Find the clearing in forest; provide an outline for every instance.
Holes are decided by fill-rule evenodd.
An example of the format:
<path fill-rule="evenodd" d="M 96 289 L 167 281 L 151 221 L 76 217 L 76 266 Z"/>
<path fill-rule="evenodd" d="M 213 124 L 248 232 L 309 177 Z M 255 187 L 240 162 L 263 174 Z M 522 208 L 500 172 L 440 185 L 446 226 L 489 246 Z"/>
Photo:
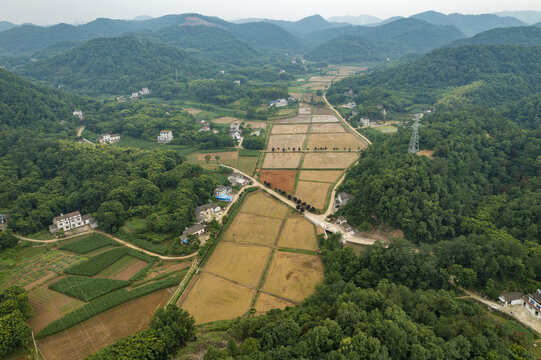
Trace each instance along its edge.
<path fill-rule="evenodd" d="M 297 172 L 294 170 L 260 170 L 260 181 L 262 184 L 265 180 L 271 184 L 271 188 L 277 188 L 289 192 L 294 189 L 295 181 Z"/>
<path fill-rule="evenodd" d="M 310 131 L 312 133 L 343 133 L 346 131 L 345 130 L 341 124 L 337 123 L 316 123 L 311 126 Z"/>
<path fill-rule="evenodd" d="M 190 313 L 195 318 L 196 324 L 206 323 L 212 321 L 231 319 L 245 314 L 248 310 L 256 291 L 207 273 L 202 273 L 194 286 L 181 306 Z"/>
<path fill-rule="evenodd" d="M 308 132 L 308 124 L 287 124 L 285 125 L 274 125 L 272 129 L 271 134 L 303 134 Z"/>
<path fill-rule="evenodd" d="M 287 153 L 281 152 L 283 153 L 266 153 L 262 168 L 273 169 L 296 169 L 299 165 L 302 154 L 300 153 Z"/>
<path fill-rule="evenodd" d="M 239 212 L 231 225 L 224 235 L 224 241 L 228 241 L 247 244 L 264 245 L 273 245 L 282 223 L 282 219 L 280 219 Z"/>
<path fill-rule="evenodd" d="M 264 191 L 257 191 L 248 195 L 244 201 L 240 210 L 241 212 L 246 213 L 253 214 L 275 218 L 282 219 L 284 218 L 287 212 L 287 206 L 283 204 Z"/>
<path fill-rule="evenodd" d="M 334 183 L 339 179 L 343 172 L 344 171 L 331 170 L 327 171 L 323 170 L 301 170 L 299 176 L 299 180 L 310 181 L 314 181 Z"/>
<path fill-rule="evenodd" d="M 329 191 L 330 183 L 299 181 L 296 188 L 295 192 L 295 196 L 299 199 L 319 209 L 323 209 L 324 208 L 327 197 Z"/>
<path fill-rule="evenodd" d="M 253 287 L 257 286 L 265 268 L 271 252 L 271 248 L 251 245 L 245 245 L 227 242 L 220 242 L 205 267 L 205 270 L 231 280 Z"/>
<path fill-rule="evenodd" d="M 319 256 L 277 251 L 272 260 L 263 289 L 269 293 L 279 295 L 296 302 L 299 302 L 314 292 L 316 284 L 322 281 L 324 277 L 322 261 Z"/>
<path fill-rule="evenodd" d="M 270 150 L 274 148 L 277 149 L 283 149 L 302 148 L 305 140 L 306 136 L 305 134 L 292 134 L 288 135 L 270 135 L 269 141 L 267 149 Z"/>
<path fill-rule="evenodd" d="M 256 315 L 264 315 L 269 311 L 273 309 L 283 309 L 288 306 L 294 306 L 295 304 L 285 300 L 261 292 L 259 295 L 255 305 Z"/>
<path fill-rule="evenodd" d="M 338 153 L 306 153 L 304 159 L 302 169 L 344 169 L 350 166 L 357 159 L 359 155 L 354 152 L 342 152 Z"/>
<path fill-rule="evenodd" d="M 309 136 L 307 145 L 308 149 L 321 148 L 326 147 L 326 150 L 334 150 L 334 148 L 345 151 L 348 150 L 357 151 L 365 148 L 366 144 L 354 135 L 349 133 L 332 133 L 322 134 L 310 134 Z"/>
<path fill-rule="evenodd" d="M 290 214 L 287 219 L 281 234 L 278 244 L 279 247 L 309 250 L 318 250 L 318 244 L 314 225 L 300 215 L 294 214 Z"/>
<path fill-rule="evenodd" d="M 54 335 L 49 336 L 39 341 L 38 345 L 45 359 L 79 360 L 84 359 L 90 355 L 122 338 L 147 328 L 155 310 L 159 307 L 164 306 L 171 294 L 168 290 L 161 290 L 116 307 L 104 313 L 98 315 L 78 325 Z"/>

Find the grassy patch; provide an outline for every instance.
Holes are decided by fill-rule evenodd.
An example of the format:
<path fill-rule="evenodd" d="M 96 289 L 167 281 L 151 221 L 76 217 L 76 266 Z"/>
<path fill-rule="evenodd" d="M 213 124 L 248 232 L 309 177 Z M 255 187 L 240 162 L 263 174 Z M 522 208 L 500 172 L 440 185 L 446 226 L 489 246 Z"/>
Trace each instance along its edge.
<path fill-rule="evenodd" d="M 72 252 L 79 254 L 85 254 L 98 249 L 102 248 L 106 246 L 117 246 L 118 243 L 106 236 L 98 233 L 92 233 L 94 234 L 85 235 L 75 238 L 75 241 L 70 242 L 61 246 L 59 250 L 64 250 Z"/>
<path fill-rule="evenodd" d="M 258 157 L 260 153 L 258 150 L 252 150 L 243 149 L 239 150 L 239 156 L 254 157 Z"/>
<path fill-rule="evenodd" d="M 42 230 L 40 231 L 26 236 L 26 237 L 31 239 L 40 240 L 50 240 L 55 238 L 46 230 Z"/>
<path fill-rule="evenodd" d="M 56 291 L 87 302 L 97 298 L 101 296 L 129 285 L 129 281 L 107 279 L 72 276 L 68 276 L 50 285 L 49 288 Z"/>

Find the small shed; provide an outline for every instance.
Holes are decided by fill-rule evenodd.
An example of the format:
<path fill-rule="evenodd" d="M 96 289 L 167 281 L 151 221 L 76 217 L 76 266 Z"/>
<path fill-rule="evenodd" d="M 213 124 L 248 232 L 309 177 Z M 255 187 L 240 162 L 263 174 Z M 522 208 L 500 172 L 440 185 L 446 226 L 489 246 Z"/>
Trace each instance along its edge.
<path fill-rule="evenodd" d="M 502 306 L 508 306 L 519 305 L 522 303 L 522 299 L 524 295 L 522 292 L 503 292 L 499 298 L 500 302 L 504 305 Z"/>

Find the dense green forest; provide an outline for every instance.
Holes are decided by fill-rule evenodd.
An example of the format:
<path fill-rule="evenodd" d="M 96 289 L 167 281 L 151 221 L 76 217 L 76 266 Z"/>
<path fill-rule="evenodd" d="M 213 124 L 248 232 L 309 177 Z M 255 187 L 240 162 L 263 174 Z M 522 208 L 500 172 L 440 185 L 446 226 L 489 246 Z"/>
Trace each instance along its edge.
<path fill-rule="evenodd" d="M 51 84 L 90 94 L 127 94 L 145 87 L 151 87 L 163 78 L 178 79 L 184 80 L 212 75 L 218 70 L 213 70 L 210 66 L 181 50 L 164 45 L 140 40 L 133 36 L 115 38 L 103 38 L 89 41 L 73 49 L 47 59 L 30 63 L 22 69 L 20 73 Z"/>
<path fill-rule="evenodd" d="M 449 46 L 456 46 L 480 44 L 491 45 L 489 44 L 502 45 L 527 46 L 541 46 L 541 28 L 533 26 L 516 26 L 518 27 L 500 28 L 493 29 L 477 34 L 471 38 L 461 39 L 450 44 Z"/>
<path fill-rule="evenodd" d="M 213 176 L 207 175 L 199 166 L 187 164 L 176 151 L 157 151 L 153 152 L 133 149 L 123 149 L 113 146 L 96 146 L 89 144 L 79 144 L 67 141 L 30 138 L 19 132 L 3 132 L 0 144 L 0 180 L 3 185 L 0 190 L 0 202 L 4 208 L 10 209 L 9 227 L 23 235 L 42 230 L 51 224 L 52 218 L 59 214 L 79 210 L 83 213 L 92 213 L 103 230 L 115 232 L 129 218 L 150 218 L 150 226 L 158 233 L 169 235 L 160 237 L 161 241 L 168 240 L 174 235 L 178 235 L 194 221 L 194 208 L 209 201 L 218 182 Z"/>
<path fill-rule="evenodd" d="M 0 69 L 0 130 L 12 128 L 23 128 L 27 130 L 36 130 L 45 131 L 51 133 L 57 133 L 65 131 L 67 125 L 62 122 L 70 122 L 73 118 L 72 113 L 76 107 L 86 103 L 86 101 L 76 96 L 56 90 L 36 85 L 15 75 L 5 70 Z"/>
<path fill-rule="evenodd" d="M 16 349 L 20 349 L 30 341 L 31 327 L 24 321 L 32 314 L 32 309 L 28 302 L 28 297 L 24 289 L 15 286 L 0 290 L 0 357 L 4 358 Z"/>
<path fill-rule="evenodd" d="M 527 47 L 492 45 L 470 45 L 436 50 L 411 63 L 374 72 L 368 76 L 364 75 L 348 78 L 331 86 L 328 92 L 328 98 L 331 103 L 338 104 L 345 102 L 346 98 L 343 93 L 352 89 L 355 95 L 354 100 L 363 105 L 375 105 L 380 104 L 392 111 L 403 112 L 413 104 L 436 104 L 439 100 L 444 107 L 455 107 L 470 104 L 493 106 L 522 98 L 541 91 L 541 47 Z"/>

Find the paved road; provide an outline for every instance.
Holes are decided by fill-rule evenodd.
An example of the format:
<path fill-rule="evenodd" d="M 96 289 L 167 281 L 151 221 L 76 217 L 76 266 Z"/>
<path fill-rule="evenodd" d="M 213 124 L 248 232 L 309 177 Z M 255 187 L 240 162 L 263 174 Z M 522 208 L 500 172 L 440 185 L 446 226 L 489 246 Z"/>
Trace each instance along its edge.
<path fill-rule="evenodd" d="M 359 137 L 363 139 L 368 145 L 372 145 L 372 142 L 367 138 L 365 136 L 361 134 L 346 121 L 341 115 L 328 101 L 326 97 L 326 92 L 323 96 L 323 97 L 326 103 L 336 114 L 343 123 L 354 133 Z"/>
<path fill-rule="evenodd" d="M 141 248 L 133 244 L 120 239 L 116 237 L 101 231 L 93 230 L 82 233 L 65 237 L 48 240 L 39 240 L 27 238 L 19 235 L 14 235 L 21 240 L 32 242 L 45 244 L 48 243 L 54 243 L 60 241 L 68 240 L 68 239 L 86 234 L 94 233 L 98 233 L 106 236 L 118 242 L 127 247 L 140 251 L 149 255 L 157 257 L 163 260 L 177 260 L 188 259 L 193 257 L 197 255 L 197 252 L 193 254 L 184 256 L 166 256 L 155 253 Z"/>

